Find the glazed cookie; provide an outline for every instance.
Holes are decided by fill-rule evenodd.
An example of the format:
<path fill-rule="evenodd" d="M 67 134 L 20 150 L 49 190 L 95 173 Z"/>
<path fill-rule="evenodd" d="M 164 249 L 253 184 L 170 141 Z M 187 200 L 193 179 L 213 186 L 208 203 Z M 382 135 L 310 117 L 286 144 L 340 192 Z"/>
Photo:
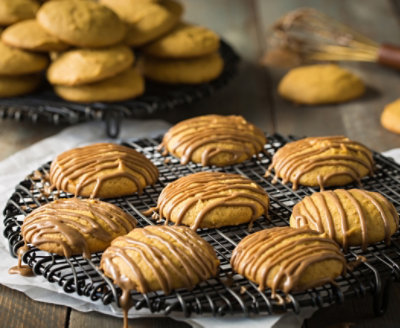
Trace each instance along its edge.
<path fill-rule="evenodd" d="M 115 144 L 107 143 L 99 143 L 83 147 L 72 149 L 61 154 L 55 159 L 51 165 L 50 172 L 50 181 L 53 187 L 63 191 L 72 193 L 77 196 L 106 198 L 123 196 L 132 194 L 136 192 L 141 193 L 144 187 L 154 184 L 158 177 L 158 170 L 146 157 L 131 148 Z"/>
<path fill-rule="evenodd" d="M 196 84 L 205 83 L 215 79 L 221 74 L 224 64 L 221 56 L 217 53 L 203 57 L 188 59 L 161 59 L 153 57 L 143 57 L 140 65 L 144 75 L 150 79 L 158 82 L 170 84 Z"/>
<path fill-rule="evenodd" d="M 254 182 L 240 175 L 217 172 L 200 172 L 180 178 L 169 184 L 164 188 L 159 197 L 157 207 L 149 210 L 144 214 L 149 215 L 153 210 L 158 211 L 160 218 L 166 218 L 166 224 L 170 221 L 189 226 L 194 230 L 201 228 L 214 228 L 251 222 L 263 215 L 267 216 L 268 212 L 269 199 L 267 193 L 259 186 Z"/>
<path fill-rule="evenodd" d="M 19 76 L 0 76 L 0 98 L 14 97 L 30 93 L 36 89 L 39 85 L 41 80 L 40 76 L 36 75 L 23 75 Z"/>
<path fill-rule="evenodd" d="M 10 47 L 6 45 L 2 42 L 0 42 L 0 75 L 22 75 L 35 73 L 39 72 L 43 70 L 47 67 L 49 60 L 45 55 L 39 54 L 30 53 L 22 50 Z"/>
<path fill-rule="evenodd" d="M 102 0 L 101 3 L 113 9 L 128 25 L 125 43 L 133 47 L 141 46 L 158 38 L 168 32 L 179 23 L 180 18 L 183 12 L 183 8 L 178 2 L 171 0 L 165 0 L 159 3 L 146 1 L 108 0 Z"/>
<path fill-rule="evenodd" d="M 136 220 L 131 216 L 115 205 L 97 200 L 88 200 L 73 198 L 68 199 L 59 199 L 40 207 L 36 209 L 26 217 L 21 228 L 21 233 L 25 242 L 37 247 L 42 250 L 64 256 L 69 257 L 73 255 L 79 255 L 83 254 L 84 257 L 90 258 L 91 253 L 102 251 L 108 247 L 113 239 L 126 234 L 136 227 Z"/>
<path fill-rule="evenodd" d="M 4 43 L 10 46 L 27 50 L 34 51 L 46 52 L 55 51 L 62 51 L 66 50 L 69 46 L 57 38 L 53 36 L 48 33 L 39 25 L 35 19 L 31 19 L 20 22 L 9 27 L 2 33 L 1 38 Z"/>
<path fill-rule="evenodd" d="M 86 103 L 91 102 L 111 102 L 127 100 L 141 95 L 144 91 L 144 82 L 143 78 L 136 69 L 130 68 L 128 70 L 108 79 L 102 81 L 84 85 L 74 86 L 66 86 L 58 85 L 54 86 L 54 90 L 60 97 L 69 101 Z"/>
<path fill-rule="evenodd" d="M 345 102 L 360 97 L 365 91 L 365 86 L 361 79 L 347 70 L 332 64 L 327 64 L 323 65 L 312 65 L 295 68 L 289 71 L 283 78 L 279 84 L 278 89 L 278 93 L 283 97 L 295 103 L 313 105 Z"/>
<path fill-rule="evenodd" d="M 112 10 L 95 2 L 88 0 L 73 1 L 67 0 L 60 0 L 58 1 L 51 1 L 44 4 L 37 13 L 37 19 L 39 24 L 49 33 L 67 43 L 75 46 L 93 48 L 109 46 L 116 44 L 125 38 L 126 29 L 125 25 Z"/>
<path fill-rule="evenodd" d="M 384 109 L 381 115 L 381 123 L 384 128 L 390 131 L 395 133 L 400 134 L 400 99 L 399 99 L 394 102 L 387 105 Z"/>
<path fill-rule="evenodd" d="M 279 288 L 286 294 L 292 291 L 298 291 L 323 285 L 332 281 L 346 270 L 346 261 L 338 246 L 333 240 L 323 237 L 314 231 L 302 228 L 296 229 L 289 227 L 276 227 L 269 229 L 262 230 L 243 238 L 232 253 L 231 265 L 234 270 L 251 281 L 259 284 L 259 290 L 264 291 L 267 287 L 271 288 L 272 297 L 276 297 L 276 292 Z"/>
<path fill-rule="evenodd" d="M 121 45 L 99 49 L 77 49 L 66 52 L 62 54 L 51 63 L 47 72 L 47 78 L 52 84 L 70 86 L 81 85 L 104 80 L 127 70 L 133 64 L 134 56 L 130 48 Z"/>
<path fill-rule="evenodd" d="M 0 0 L 0 25 L 7 26 L 23 20 L 34 18 L 39 8 L 39 2 L 32 0 Z"/>
<path fill-rule="evenodd" d="M 360 246 L 364 249 L 370 244 L 384 240 L 389 244 L 391 235 L 395 233 L 398 227 L 399 217 L 394 206 L 384 197 L 379 193 L 355 189 L 348 190 L 338 189 L 333 191 L 318 192 L 306 197 L 300 202 L 294 206 L 292 215 L 290 219 L 290 225 L 295 228 L 306 226 L 321 233 L 325 233 L 341 245 L 345 250 L 350 246 Z"/>
<path fill-rule="evenodd" d="M 292 182 L 294 191 L 299 185 L 315 187 L 318 186 L 322 189 L 327 186 L 342 186 L 357 180 L 359 184 L 361 178 L 367 175 L 372 175 L 374 167 L 374 163 L 371 151 L 363 145 L 347 138 L 343 136 L 333 136 L 331 137 L 311 137 L 288 143 L 276 152 L 266 174 L 268 176 L 273 168 L 275 171 L 275 176 L 272 182 L 277 182 L 278 178 L 282 178 L 282 183 Z"/>
<path fill-rule="evenodd" d="M 189 228 L 181 226 L 148 226 L 135 229 L 125 236 L 120 237 L 114 240 L 109 248 L 103 253 L 100 266 L 104 273 L 114 281 L 123 291 L 122 299 L 126 293 L 129 298 L 129 291 L 134 290 L 144 293 L 162 290 L 167 295 L 172 289 L 183 288 L 192 289 L 195 285 L 216 275 L 218 270 L 219 262 L 213 249 L 209 244 Z"/>
<path fill-rule="evenodd" d="M 266 138 L 260 129 L 248 122 L 241 116 L 204 115 L 182 121 L 170 128 L 165 135 L 159 148 L 164 148 L 164 155 L 169 153 L 181 159 L 181 164 L 186 164 L 190 161 L 200 163 L 204 166 L 209 165 L 224 166 L 239 163 L 244 161 L 259 153 L 263 148 L 266 142 Z"/>
<path fill-rule="evenodd" d="M 216 33 L 205 27 L 185 23 L 181 23 L 165 36 L 144 47 L 143 52 L 148 55 L 163 58 L 190 58 L 208 55 L 216 52 L 219 48 L 220 42 L 219 37 Z"/>

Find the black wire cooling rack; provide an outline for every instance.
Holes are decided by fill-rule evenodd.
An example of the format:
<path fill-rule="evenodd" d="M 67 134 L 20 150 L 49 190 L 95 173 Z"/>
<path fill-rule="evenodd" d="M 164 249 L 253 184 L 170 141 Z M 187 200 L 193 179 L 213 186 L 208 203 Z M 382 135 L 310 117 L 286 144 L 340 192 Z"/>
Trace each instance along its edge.
<path fill-rule="evenodd" d="M 153 292 L 143 295 L 132 291 L 133 304 L 136 309 L 147 308 L 152 312 L 162 312 L 166 314 L 179 311 L 185 315 L 210 313 L 214 315 L 235 314 L 249 315 L 256 314 L 263 315 L 288 311 L 299 312 L 302 307 L 308 306 L 321 307 L 341 302 L 346 298 L 373 295 L 375 314 L 383 314 L 386 308 L 391 281 L 400 279 L 400 232 L 394 235 L 390 246 L 380 243 L 370 246 L 364 253 L 359 247 L 351 247 L 346 256 L 348 261 L 353 261 L 360 255 L 366 257 L 367 262 L 361 264 L 352 271 L 337 279 L 335 283 L 287 295 L 280 294 L 281 299 L 272 299 L 270 291 L 260 292 L 255 284 L 240 276 L 233 273 L 229 263 L 232 251 L 239 241 L 250 233 L 247 224 L 238 226 L 215 229 L 203 229 L 197 232 L 214 246 L 221 263 L 219 276 L 202 283 L 192 290 L 177 290 L 167 296 L 160 292 Z M 158 195 L 167 184 L 185 175 L 205 170 L 221 171 L 241 174 L 248 177 L 258 183 L 268 192 L 271 201 L 269 210 L 270 220 L 264 217 L 255 221 L 252 232 L 271 227 L 287 225 L 293 205 L 307 195 L 312 193 L 316 190 L 306 186 L 294 191 L 288 185 L 272 184 L 270 178 L 265 178 L 264 173 L 277 149 L 293 138 L 285 138 L 279 135 L 268 136 L 268 143 L 263 154 L 241 164 L 221 168 L 205 167 L 195 164 L 181 165 L 178 159 L 171 157 L 164 158 L 155 149 L 161 139 L 144 139 L 127 141 L 123 144 L 132 147 L 144 154 L 158 167 L 160 174 L 159 180 L 154 186 L 146 188 L 142 196 L 135 195 L 107 200 L 137 217 L 140 226 L 158 224 L 151 219 L 142 215 L 141 211 L 156 205 Z M 67 293 L 76 293 L 93 301 L 99 300 L 105 304 L 116 303 L 121 292 L 98 268 L 102 253 L 93 254 L 91 260 L 84 259 L 80 256 L 74 256 L 68 259 L 33 248 L 23 256 L 23 261 L 29 264 L 37 275 L 43 275 L 49 282 L 56 283 Z M 45 193 L 47 182 L 37 177 L 48 173 L 50 162 L 39 168 L 40 174 L 34 173 L 18 184 L 4 211 L 5 219 L 4 236 L 8 239 L 11 255 L 15 257 L 17 249 L 24 244 L 19 229 L 25 216 L 35 208 L 51 201 L 58 197 L 71 197 L 71 194 Z M 375 152 L 374 157 L 377 164 L 377 170 L 375 176 L 362 179 L 364 189 L 378 191 L 386 197 L 400 210 L 400 167 L 391 160 Z M 353 188 L 357 185 L 349 185 L 345 188 Z"/>
<path fill-rule="evenodd" d="M 138 98 L 122 102 L 108 103 L 96 102 L 98 103 L 84 104 L 74 103 L 63 100 L 56 95 L 49 84 L 45 84 L 40 90 L 30 95 L 12 98 L 0 99 L 0 119 L 26 120 L 34 122 L 42 121 L 54 124 L 74 124 L 80 122 L 94 120 L 104 120 L 106 124 L 106 132 L 111 137 L 116 137 L 119 133 L 120 121 L 126 117 L 143 118 L 159 113 L 166 113 L 172 109 L 198 101 L 209 96 L 227 84 L 237 72 L 239 57 L 233 49 L 226 42 L 221 41 L 220 53 L 224 61 L 224 68 L 222 74 L 212 82 L 195 85 L 169 85 L 157 83 L 146 80 L 146 91 L 144 95 Z"/>

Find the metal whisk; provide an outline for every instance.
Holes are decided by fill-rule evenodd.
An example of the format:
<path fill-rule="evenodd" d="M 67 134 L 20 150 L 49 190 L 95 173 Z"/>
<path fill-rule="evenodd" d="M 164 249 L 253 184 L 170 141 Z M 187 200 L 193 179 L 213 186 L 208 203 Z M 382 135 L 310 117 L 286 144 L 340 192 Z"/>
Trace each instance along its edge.
<path fill-rule="evenodd" d="M 266 61 L 272 58 L 277 58 L 276 53 L 290 59 L 292 63 L 298 64 L 309 61 L 358 61 L 375 62 L 395 68 L 400 69 L 400 47 L 387 44 L 380 44 L 347 26 L 316 10 L 311 8 L 301 8 L 287 14 L 278 20 L 273 26 L 270 34 L 268 40 L 269 51 L 267 52 Z"/>

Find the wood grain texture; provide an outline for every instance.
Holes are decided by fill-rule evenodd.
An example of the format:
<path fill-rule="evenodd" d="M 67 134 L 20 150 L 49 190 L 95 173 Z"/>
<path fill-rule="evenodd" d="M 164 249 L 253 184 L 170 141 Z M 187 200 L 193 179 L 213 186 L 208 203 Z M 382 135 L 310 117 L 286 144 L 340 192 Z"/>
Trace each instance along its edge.
<path fill-rule="evenodd" d="M 76 311 L 72 311 L 71 314 L 68 328 L 90 328 L 94 327 L 99 328 L 122 328 L 123 321 L 122 318 L 117 318 L 97 313 L 83 313 Z M 129 321 L 129 327 L 136 328 L 187 328 L 191 326 L 187 324 L 180 322 L 167 317 L 161 318 L 155 318 L 147 317 L 149 318 L 131 319 Z"/>
<path fill-rule="evenodd" d="M 272 91 L 274 100 L 273 107 L 277 123 L 277 131 L 283 134 L 291 134 L 300 136 L 309 135 L 309 136 L 343 134 L 365 144 L 374 150 L 383 151 L 391 148 L 400 147 L 400 136 L 387 131 L 380 125 L 380 114 L 386 104 L 394 100 L 400 96 L 400 72 L 392 70 L 370 63 L 347 63 L 343 65 L 363 78 L 368 87 L 366 95 L 359 100 L 337 105 L 313 106 L 297 106 L 283 99 L 277 95 L 276 89 L 279 82 L 286 71 L 274 68 L 269 68 L 273 83 Z M 264 35 L 273 22 L 287 12 L 300 7 L 313 7 L 349 25 L 368 36 L 380 42 L 391 42 L 400 45 L 399 21 L 395 11 L 390 1 L 357 0 L 347 1 L 325 0 L 291 0 L 275 2 L 259 0 L 258 5 L 263 25 Z"/>
<path fill-rule="evenodd" d="M 22 293 L 0 285 L 0 327 L 15 328 L 37 328 L 41 327 L 64 328 L 68 313 L 68 309 L 65 307 L 38 302 L 32 300 Z"/>

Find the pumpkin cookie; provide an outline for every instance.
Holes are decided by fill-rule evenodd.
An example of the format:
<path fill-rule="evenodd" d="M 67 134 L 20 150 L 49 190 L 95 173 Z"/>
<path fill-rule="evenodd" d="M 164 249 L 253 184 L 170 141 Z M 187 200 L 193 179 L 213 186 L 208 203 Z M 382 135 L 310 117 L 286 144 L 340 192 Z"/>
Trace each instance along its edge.
<path fill-rule="evenodd" d="M 159 3 L 155 2 L 141 1 L 113 0 L 102 0 L 101 3 L 111 8 L 118 14 L 120 18 L 128 24 L 128 28 L 125 40 L 125 43 L 133 47 L 141 46 L 158 38 L 168 32 L 179 23 L 180 18 L 183 12 L 183 8 L 178 2 L 171 0 L 166 0 Z"/>
<path fill-rule="evenodd" d="M 276 174 L 272 182 L 277 182 L 278 178 L 282 178 L 282 183 L 292 182 L 294 191 L 299 185 L 315 187 L 319 185 L 322 190 L 325 186 L 341 186 L 356 181 L 360 183 L 360 179 L 365 176 L 373 173 L 374 163 L 371 151 L 363 145 L 347 138 L 343 136 L 333 136 L 331 137 L 311 137 L 288 143 L 277 151 L 273 157 L 272 163 L 268 169 L 266 176 L 274 169 Z"/>
<path fill-rule="evenodd" d="M 347 70 L 332 64 L 324 65 L 312 65 L 295 68 L 289 71 L 283 78 L 279 84 L 278 89 L 278 93 L 283 97 L 295 103 L 313 105 L 345 102 L 360 97 L 365 91 L 365 86 L 361 79 Z"/>
<path fill-rule="evenodd" d="M 0 98 L 4 98 L 18 96 L 30 93 L 36 89 L 39 85 L 41 80 L 40 76 L 36 75 L 23 75 L 21 76 L 0 76 Z"/>
<path fill-rule="evenodd" d="M 37 19 L 39 24 L 49 33 L 67 43 L 75 46 L 92 48 L 110 46 L 122 41 L 125 36 L 126 30 L 125 25 L 118 17 L 115 13 L 108 8 L 92 1 L 86 0 L 75 1 L 65 0 L 51 1 L 44 4 L 37 13 Z"/>
<path fill-rule="evenodd" d="M 165 36 L 144 47 L 143 52 L 148 55 L 163 58 L 190 58 L 208 55 L 216 52 L 219 48 L 220 43 L 219 36 L 211 30 L 205 27 L 185 23 L 181 23 Z"/>
<path fill-rule="evenodd" d="M 370 244 L 384 240 L 388 243 L 391 237 L 397 230 L 399 221 L 399 217 L 394 206 L 384 197 L 378 193 L 356 189 L 346 190 L 338 189 L 333 191 L 317 192 L 310 196 L 306 197 L 293 208 L 293 213 L 290 219 L 290 226 L 297 228 L 305 226 L 311 229 L 326 234 L 340 244 L 345 250 L 349 246 L 360 246 L 364 249 Z"/>
<path fill-rule="evenodd" d="M 70 86 L 81 85 L 104 80 L 127 70 L 133 64 L 134 56 L 130 48 L 121 45 L 112 47 L 99 49 L 78 49 L 69 51 L 62 54 L 51 63 L 47 72 L 47 78 L 52 84 Z"/>
<path fill-rule="evenodd" d="M 153 57 L 143 57 L 140 65 L 144 75 L 150 79 L 158 82 L 170 84 L 196 84 L 205 83 L 215 79 L 221 74 L 224 64 L 221 56 L 217 53 L 207 56 L 189 59 L 161 59 Z"/>
<path fill-rule="evenodd" d="M 9 27 L 2 33 L 1 38 L 4 43 L 10 46 L 27 50 L 34 51 L 46 52 L 55 51 L 62 51 L 67 50 L 69 46 L 57 38 L 53 36 L 48 33 L 39 25 L 35 19 L 31 19 L 20 22 Z"/>
<path fill-rule="evenodd" d="M 395 133 L 400 134 L 400 99 L 399 99 L 394 102 L 387 105 L 381 115 L 381 123 L 384 128 L 390 131 Z"/>
<path fill-rule="evenodd" d="M 84 257 L 90 258 L 91 253 L 102 251 L 108 247 L 112 240 L 129 232 L 136 227 L 136 220 L 131 216 L 115 205 L 97 200 L 90 200 L 71 198 L 69 199 L 59 199 L 36 209 L 26 217 L 21 228 L 21 231 L 24 241 L 45 251 L 68 257 L 83 254 Z"/>
<path fill-rule="evenodd" d="M 113 102 L 127 100 L 141 95 L 144 91 L 144 81 L 142 77 L 135 68 L 130 68 L 128 70 L 108 79 L 102 81 L 84 85 L 74 86 L 66 86 L 58 85 L 54 86 L 55 92 L 62 98 L 69 101 L 86 103 L 91 102 Z"/>
<path fill-rule="evenodd" d="M 195 285 L 216 275 L 218 271 L 219 262 L 213 249 L 209 244 L 189 228 L 181 226 L 147 226 L 132 230 L 128 235 L 119 237 L 112 242 L 110 247 L 103 253 L 100 265 L 106 276 L 110 277 L 123 291 L 122 299 L 128 297 L 131 290 L 135 290 L 144 293 L 162 290 L 166 294 L 170 293 L 173 289 L 182 288 L 192 289 Z"/>
<path fill-rule="evenodd" d="M 189 226 L 194 230 L 201 228 L 214 228 L 251 222 L 263 215 L 267 215 L 268 211 L 269 199 L 267 193 L 259 186 L 254 182 L 240 175 L 217 172 L 200 172 L 183 177 L 167 185 L 160 194 L 157 207 L 148 211 L 144 214 L 149 214 L 154 210 L 158 211 L 160 217 L 166 219 L 166 224 L 170 221 Z"/>
<path fill-rule="evenodd" d="M 23 20 L 34 18 L 39 8 L 38 2 L 33 0 L 0 0 L 0 25 L 6 25 L 4 26 L 10 25 Z"/>
<path fill-rule="evenodd" d="M 43 70 L 47 67 L 49 60 L 45 55 L 31 53 L 5 45 L 3 42 L 0 42 L 0 75 L 22 75 L 35 73 L 39 72 Z"/>
<path fill-rule="evenodd" d="M 244 238 L 232 252 L 231 265 L 234 270 L 251 281 L 259 284 L 259 290 L 264 291 L 267 287 L 271 288 L 272 297 L 275 297 L 278 288 L 287 294 L 291 291 L 298 291 L 323 285 L 332 281 L 346 270 L 346 261 L 338 246 L 333 240 L 323 237 L 314 231 L 302 228 L 298 229 L 287 227 L 277 227 L 256 232 Z"/>
<path fill-rule="evenodd" d="M 55 159 L 51 165 L 50 172 L 50 181 L 53 187 L 63 191 L 72 193 L 76 196 L 106 198 L 123 196 L 132 194 L 136 192 L 141 193 L 144 187 L 154 184 L 158 177 L 158 170 L 146 157 L 131 148 L 115 144 L 107 143 L 100 143 L 78 148 L 72 149 L 61 154 Z"/>
<path fill-rule="evenodd" d="M 181 164 L 186 164 L 190 161 L 200 163 L 204 166 L 209 165 L 223 166 L 230 165 L 242 162 L 250 158 L 261 151 L 266 143 L 266 139 L 262 131 L 252 124 L 248 122 L 241 116 L 236 116 L 206 115 L 185 120 L 175 125 L 166 133 L 160 146 L 160 150 L 164 146 L 166 156 L 168 152 L 181 159 Z"/>

